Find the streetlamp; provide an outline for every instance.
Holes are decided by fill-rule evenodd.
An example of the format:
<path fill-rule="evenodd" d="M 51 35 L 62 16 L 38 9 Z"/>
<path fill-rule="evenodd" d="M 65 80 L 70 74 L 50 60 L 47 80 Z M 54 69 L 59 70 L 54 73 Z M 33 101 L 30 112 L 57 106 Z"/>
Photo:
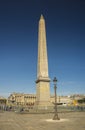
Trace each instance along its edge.
<path fill-rule="evenodd" d="M 59 116 L 58 118 L 57 106 L 57 93 L 56 95 L 57 91 L 56 93 L 57 87 L 56 85 L 57 81 L 57 80 L 55 76 L 53 80 L 54 86 L 55 98 L 55 105 L 54 110 L 55 108 L 55 113 L 53 119 L 54 120 L 60 120 Z"/>

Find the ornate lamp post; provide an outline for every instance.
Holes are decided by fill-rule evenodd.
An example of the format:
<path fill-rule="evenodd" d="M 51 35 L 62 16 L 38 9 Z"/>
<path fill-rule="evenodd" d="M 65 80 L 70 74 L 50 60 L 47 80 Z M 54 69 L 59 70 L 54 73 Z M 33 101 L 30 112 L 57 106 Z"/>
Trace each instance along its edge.
<path fill-rule="evenodd" d="M 56 93 L 57 87 L 56 85 L 57 81 L 56 77 L 55 76 L 53 80 L 54 86 L 55 98 L 55 108 L 54 106 L 55 110 L 55 113 L 53 119 L 54 120 L 60 120 L 59 116 L 58 118 L 57 106 L 57 93 L 56 95 L 57 91 Z"/>

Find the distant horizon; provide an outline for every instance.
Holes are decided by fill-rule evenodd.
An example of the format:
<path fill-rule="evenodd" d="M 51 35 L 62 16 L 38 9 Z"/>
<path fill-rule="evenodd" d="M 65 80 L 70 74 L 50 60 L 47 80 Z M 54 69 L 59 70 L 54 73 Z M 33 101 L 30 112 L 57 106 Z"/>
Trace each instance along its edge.
<path fill-rule="evenodd" d="M 12 94 L 14 93 L 21 94 L 35 94 L 36 96 L 36 92 L 34 93 L 30 93 L 18 92 L 14 92 L 10 93 L 8 96 L 4 95 L 6 96 L 0 95 L 0 97 L 7 98 Z M 72 94 L 62 95 L 64 94 L 61 95 L 57 94 L 57 96 L 71 96 L 76 95 L 77 96 L 78 95 L 83 96 L 81 95 L 85 96 L 85 93 L 70 93 Z M 51 93 L 50 96 L 53 96 L 54 94 L 55 93 Z"/>

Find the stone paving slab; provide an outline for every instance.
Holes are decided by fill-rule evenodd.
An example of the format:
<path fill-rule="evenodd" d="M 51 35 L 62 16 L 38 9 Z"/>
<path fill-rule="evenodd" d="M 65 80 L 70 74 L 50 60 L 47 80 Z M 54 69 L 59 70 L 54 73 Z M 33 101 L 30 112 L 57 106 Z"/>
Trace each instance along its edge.
<path fill-rule="evenodd" d="M 50 113 L 48 114 L 17 114 L 13 112 L 2 112 L 4 113 L 0 113 L 0 130 L 85 130 L 85 112 L 79 112 L 63 113 L 59 113 L 59 117 L 64 120 L 68 120 L 69 121 L 52 122 L 54 121 L 50 122 L 52 121 L 49 122 L 49 120 L 51 120 L 53 116 L 54 115 Z"/>

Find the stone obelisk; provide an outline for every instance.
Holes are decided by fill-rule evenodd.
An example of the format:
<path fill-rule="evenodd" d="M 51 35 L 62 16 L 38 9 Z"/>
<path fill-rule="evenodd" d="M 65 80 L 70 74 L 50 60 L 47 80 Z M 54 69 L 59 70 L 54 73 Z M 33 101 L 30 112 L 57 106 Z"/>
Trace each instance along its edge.
<path fill-rule="evenodd" d="M 43 16 L 42 14 L 39 21 L 38 39 L 38 59 L 37 70 L 37 74 L 36 87 L 37 91 L 36 89 L 37 92 L 36 97 L 36 104 L 38 108 L 39 109 L 43 109 L 43 108 L 47 109 L 50 105 L 51 104 L 50 101 L 50 80 L 48 72 L 48 61 L 47 52 L 46 37 L 45 21 L 44 17 Z"/>

